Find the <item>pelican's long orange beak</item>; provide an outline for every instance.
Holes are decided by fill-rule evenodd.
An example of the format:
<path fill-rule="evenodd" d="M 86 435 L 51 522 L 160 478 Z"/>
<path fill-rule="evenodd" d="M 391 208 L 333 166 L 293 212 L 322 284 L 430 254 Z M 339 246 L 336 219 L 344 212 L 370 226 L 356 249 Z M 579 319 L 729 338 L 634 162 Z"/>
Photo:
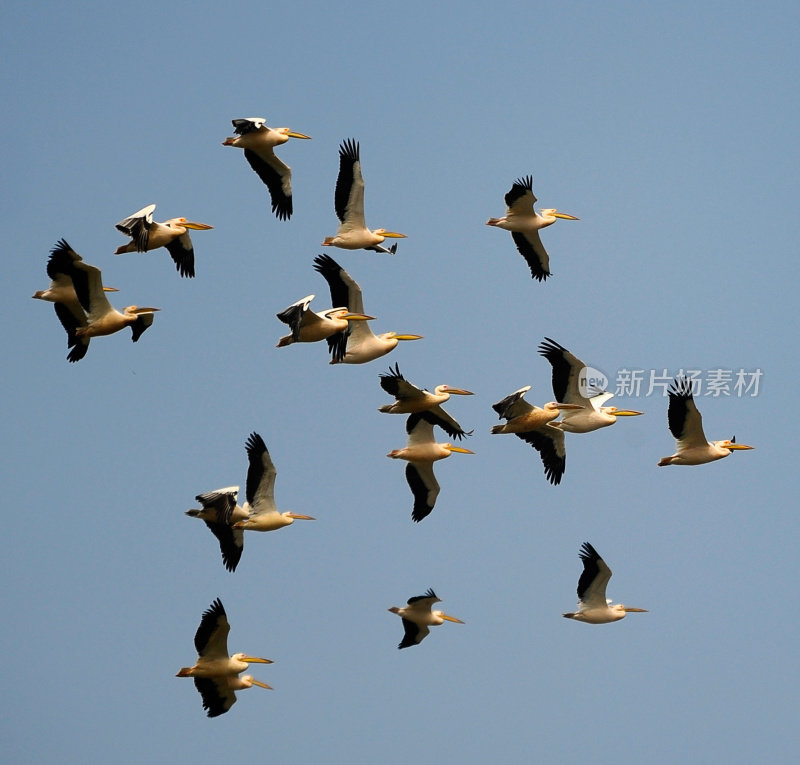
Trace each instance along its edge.
<path fill-rule="evenodd" d="M 252 684 L 253 685 L 266 689 L 273 690 L 272 686 L 257 680 L 251 677 L 250 679 Z"/>
<path fill-rule="evenodd" d="M 257 663 L 268 664 L 275 663 L 271 660 L 258 657 L 244 656 L 242 660 L 248 663 Z"/>
<path fill-rule="evenodd" d="M 285 515 L 296 520 L 316 520 L 316 518 L 310 516 L 292 513 L 293 512 L 289 512 Z"/>
<path fill-rule="evenodd" d="M 451 452 L 455 452 L 467 454 L 474 454 L 474 452 L 465 448 L 451 445 L 447 445 L 446 448 Z"/>
<path fill-rule="evenodd" d="M 181 225 L 186 228 L 194 230 L 209 230 L 214 228 L 211 225 L 197 222 L 189 221 L 184 221 Z"/>
<path fill-rule="evenodd" d="M 554 211 L 552 214 L 554 217 L 567 220 L 581 220 L 574 216 L 564 213 Z"/>
<path fill-rule="evenodd" d="M 465 622 L 455 617 L 442 613 L 441 616 L 442 619 L 455 623 L 464 624 Z"/>

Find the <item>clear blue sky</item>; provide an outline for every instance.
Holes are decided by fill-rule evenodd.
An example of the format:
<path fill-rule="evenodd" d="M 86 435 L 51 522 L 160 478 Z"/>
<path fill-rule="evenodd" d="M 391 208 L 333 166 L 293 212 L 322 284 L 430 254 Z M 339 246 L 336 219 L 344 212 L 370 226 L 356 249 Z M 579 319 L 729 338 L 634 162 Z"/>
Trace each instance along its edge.
<path fill-rule="evenodd" d="M 796 442 L 798 23 L 797 3 L 288 3 L 242 3 L 6 4 L 0 18 L 5 63 L 2 210 L 7 276 L 3 281 L 4 594 L 2 737 L 9 762 L 159 762 L 400 763 L 549 762 L 613 762 L 793 762 L 796 756 L 798 547 Z M 567 437 L 567 472 L 558 488 L 546 483 L 537 454 L 515 437 L 490 435 L 493 402 L 529 383 L 531 404 L 551 400 L 550 369 L 535 347 L 549 335 L 611 378 L 621 370 L 762 370 L 758 396 L 698 397 L 709 439 L 735 437 L 757 448 L 704 467 L 655 467 L 674 448 L 661 395 L 619 397 L 612 402 L 646 412 L 591 435 Z M 368 366 L 329 366 L 322 346 L 273 347 L 285 328 L 274 314 L 310 292 L 326 307 L 327 287 L 311 266 L 322 239 L 336 230 L 333 200 L 339 142 L 352 136 L 361 142 L 368 224 L 408 233 L 396 256 L 330 250 L 361 285 L 374 328 L 425 335 Z M 402 466 L 384 454 L 405 444 L 404 418 L 380 414 L 378 374 L 396 362 L 411 381 L 430 388 L 444 382 L 477 392 L 448 406 L 467 430 L 475 456 L 455 455 L 435 469 L 443 488 L 432 516 L 416 526 Z M 152 328 L 133 346 L 128 335 L 97 339 L 79 364 L 67 364 L 65 338 L 51 307 L 29 297 L 46 286 L 47 251 L 62 236 L 120 290 L 111 302 L 161 306 Z M 202 524 L 183 516 L 195 494 L 246 481 L 245 438 L 261 432 L 278 467 L 277 505 L 319 518 L 275 533 L 249 536 L 236 574 L 224 571 L 215 541 Z M 220 596 L 232 623 L 230 647 L 276 660 L 253 674 L 276 689 L 244 691 L 230 714 L 208 721 L 191 682 L 173 675 L 194 658 L 192 638 L 202 612 Z M 267 193 L 238 150 L 221 146 L 233 117 L 259 116 L 314 137 L 278 150 L 293 170 L 295 216 L 282 223 L 270 214 Z M 554 277 L 535 284 L 507 233 L 487 227 L 515 178 L 531 173 L 539 203 L 580 216 L 543 232 Z M 198 278 L 181 280 L 164 251 L 115 257 L 117 221 L 151 202 L 161 219 L 183 215 L 215 226 L 194 236 Z M 608 596 L 651 611 L 601 628 L 561 619 L 575 605 L 579 545 L 588 539 L 615 570 Z M 401 621 L 385 610 L 432 586 L 465 625 L 444 624 L 418 647 L 398 652 Z"/>

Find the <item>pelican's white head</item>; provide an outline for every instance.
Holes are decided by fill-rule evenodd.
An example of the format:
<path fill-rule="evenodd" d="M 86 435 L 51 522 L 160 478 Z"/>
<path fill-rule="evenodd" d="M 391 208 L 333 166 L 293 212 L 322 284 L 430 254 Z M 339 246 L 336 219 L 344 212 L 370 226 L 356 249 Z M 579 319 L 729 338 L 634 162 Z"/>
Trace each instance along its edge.
<path fill-rule="evenodd" d="M 279 133 L 285 136 L 285 139 L 288 140 L 288 138 L 307 139 L 311 139 L 311 137 L 307 135 L 300 133 L 292 131 L 287 127 L 283 127 L 281 128 L 275 128 L 274 130 Z"/>
<path fill-rule="evenodd" d="M 407 238 L 407 235 L 400 233 L 388 231 L 383 228 L 372 229 L 372 233 L 385 238 Z"/>
<path fill-rule="evenodd" d="M 229 686 L 232 690 L 238 690 L 250 688 L 254 685 L 266 689 L 273 689 L 270 685 L 254 679 L 252 675 L 243 675 L 240 677 L 232 677 L 228 678 Z"/>
<path fill-rule="evenodd" d="M 453 387 L 445 384 L 437 386 L 434 390 L 436 394 L 441 394 L 446 393 L 450 395 L 473 395 L 475 394 L 467 390 Z"/>
<path fill-rule="evenodd" d="M 176 229 L 209 230 L 214 228 L 211 225 L 192 221 L 190 221 L 184 217 L 177 217 L 165 221 L 163 225 Z"/>
<path fill-rule="evenodd" d="M 554 208 L 545 208 L 540 211 L 540 215 L 543 217 L 547 217 L 558 218 L 568 220 L 580 220 L 576 217 L 565 213 L 560 212 Z"/>
<path fill-rule="evenodd" d="M 402 334 L 394 332 L 386 332 L 388 333 L 383 333 L 379 336 L 386 339 L 394 339 L 398 341 L 407 341 L 419 339 L 423 339 L 423 336 L 418 335 L 414 334 Z"/>
<path fill-rule="evenodd" d="M 242 662 L 247 664 L 252 663 L 270 664 L 274 661 L 267 659 L 256 657 L 250 656 L 244 653 L 239 652 L 232 655 L 231 658 L 233 660 Z"/>

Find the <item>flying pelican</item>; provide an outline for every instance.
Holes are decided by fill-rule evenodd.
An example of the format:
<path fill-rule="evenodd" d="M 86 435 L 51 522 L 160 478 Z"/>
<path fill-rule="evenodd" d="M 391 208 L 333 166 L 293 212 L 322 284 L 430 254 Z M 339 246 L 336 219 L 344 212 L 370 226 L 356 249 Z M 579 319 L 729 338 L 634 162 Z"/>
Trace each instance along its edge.
<path fill-rule="evenodd" d="M 250 675 L 241 675 L 240 677 L 232 676 L 225 678 L 194 678 L 195 686 L 202 696 L 203 707 L 207 712 L 207 717 L 215 717 L 227 712 L 237 700 L 235 692 L 255 686 L 267 689 L 273 689 L 268 685 L 255 679 Z"/>
<path fill-rule="evenodd" d="M 214 535 L 218 540 L 224 564 L 227 570 L 233 572 L 237 567 L 243 551 L 243 539 L 244 535 L 242 530 L 233 528 L 233 524 L 248 519 L 248 512 L 237 504 L 239 486 L 232 486 L 197 495 L 195 499 L 201 504 L 202 509 L 190 509 L 186 511 L 186 515 L 203 520 Z"/>
<path fill-rule="evenodd" d="M 182 217 L 173 218 L 161 223 L 153 221 L 153 214 L 157 205 L 150 204 L 115 225 L 118 230 L 131 238 L 131 242 L 116 249 L 115 255 L 132 252 L 143 252 L 165 247 L 170 254 L 181 277 L 195 277 L 194 262 L 194 250 L 188 230 L 209 230 L 214 228 L 207 224 L 190 221 Z"/>
<path fill-rule="evenodd" d="M 585 364 L 562 346 L 550 338 L 546 338 L 539 346 L 539 353 L 549 361 L 552 367 L 552 383 L 554 396 L 557 401 L 580 405 L 581 411 L 568 412 L 556 426 L 567 432 L 578 433 L 585 433 L 615 424 L 618 416 L 635 416 L 643 414 L 638 411 L 602 406 L 607 400 L 613 397 L 613 393 L 603 392 L 588 398 L 581 390 L 589 391 L 585 378 L 587 368 Z"/>
<path fill-rule="evenodd" d="M 62 268 L 66 268 L 79 302 L 85 313 L 85 319 L 83 323 L 68 311 L 59 312 L 59 317 L 68 334 L 68 346 L 73 349 L 68 357 L 70 361 L 77 361 L 85 355 L 91 338 L 113 334 L 127 327 L 131 328 L 133 342 L 137 342 L 140 336 L 153 323 L 153 313 L 159 308 L 130 306 L 119 312 L 110 305 L 103 288 L 101 270 L 84 262 L 79 254 L 74 251 L 65 240 L 61 238 L 54 249 Z M 71 265 L 66 265 L 71 260 Z"/>
<path fill-rule="evenodd" d="M 406 380 L 399 371 L 399 364 L 393 370 L 390 366 L 388 374 L 379 374 L 381 387 L 396 399 L 395 403 L 379 406 L 379 411 L 383 413 L 410 414 L 426 411 L 435 419 L 435 424 L 442 428 L 451 438 L 461 439 L 466 435 L 471 435 L 472 431 L 467 433 L 461 427 L 440 405 L 448 400 L 451 395 L 475 395 L 470 391 L 445 385 L 436 386 L 433 393 L 419 388 Z"/>
<path fill-rule="evenodd" d="M 530 269 L 532 278 L 542 281 L 552 274 L 549 269 L 549 257 L 540 239 L 539 230 L 554 223 L 557 218 L 569 220 L 580 220 L 574 216 L 559 212 L 555 209 L 543 209 L 539 215 L 532 206 L 537 200 L 532 191 L 532 175 L 516 180 L 505 197 L 507 208 L 505 217 L 499 218 L 490 218 L 485 225 L 495 226 L 510 231 L 519 252 L 525 259 Z"/>
<path fill-rule="evenodd" d="M 396 254 L 397 242 L 388 249 L 380 245 L 387 238 L 406 238 L 405 234 L 387 231 L 382 228 L 370 230 L 366 227 L 364 212 L 364 181 L 362 176 L 359 152 L 359 144 L 353 138 L 345 141 L 339 147 L 340 167 L 335 190 L 335 212 L 341 223 L 334 237 L 326 237 L 321 246 L 334 246 L 346 249 L 365 249 L 388 254 Z"/>
<path fill-rule="evenodd" d="M 246 449 L 249 461 L 246 483 L 246 495 L 247 501 L 243 508 L 248 514 L 248 518 L 233 523 L 233 529 L 260 531 L 272 531 L 291 524 L 296 520 L 316 520 L 312 517 L 289 512 L 278 513 L 274 500 L 274 486 L 277 472 L 263 439 L 258 433 L 252 432 L 246 443 Z"/>
<path fill-rule="evenodd" d="M 525 386 L 493 405 L 494 410 L 506 423 L 492 427 L 491 434 L 499 434 L 512 433 L 533 446 L 539 452 L 544 468 L 545 475 L 551 484 L 559 485 L 565 469 L 566 455 L 564 434 L 553 422 L 559 415 L 561 410 L 568 411 L 582 409 L 580 405 L 549 402 L 541 408 L 528 404 L 523 398 L 531 386 Z"/>
<path fill-rule="evenodd" d="M 582 545 L 579 555 L 583 563 L 584 569 L 579 579 L 577 590 L 579 600 L 577 613 L 563 613 L 563 617 L 592 624 L 605 624 L 623 619 L 627 613 L 634 612 L 640 613 L 648 611 L 646 609 L 627 607 L 621 604 L 612 604 L 610 600 L 606 600 L 606 586 L 613 573 L 590 543 L 586 542 Z"/>
<path fill-rule="evenodd" d="M 420 644 L 429 633 L 429 627 L 441 625 L 446 621 L 463 624 L 464 622 L 439 610 L 432 610 L 433 603 L 442 602 L 430 588 L 424 595 L 411 597 L 407 602 L 407 607 L 390 607 L 389 611 L 401 617 L 405 633 L 403 639 L 398 645 L 398 650 Z"/>
<path fill-rule="evenodd" d="M 428 516 L 434 507 L 440 488 L 433 471 L 433 462 L 449 457 L 453 452 L 473 454 L 470 450 L 449 444 L 435 443 L 433 432 L 433 427 L 437 419 L 427 411 L 409 415 L 406 424 L 406 431 L 408 435 L 406 448 L 391 451 L 386 457 L 407 460 L 406 479 L 414 497 L 412 516 L 413 522 L 418 522 Z"/>
<path fill-rule="evenodd" d="M 281 337 L 278 342 L 276 347 L 283 347 L 298 342 L 314 342 L 326 339 L 337 333 L 346 331 L 349 326 L 349 321 L 364 321 L 376 318 L 362 313 L 351 313 L 344 307 L 327 309 L 319 312 L 310 311 L 309 305 L 315 296 L 312 294 L 296 302 L 277 314 L 277 318 L 289 326 L 291 330 L 291 334 Z M 340 355 L 334 357 L 336 361 L 342 361 L 345 351 L 344 344 L 340 343 L 332 350 Z"/>
<path fill-rule="evenodd" d="M 677 465 L 698 465 L 714 461 L 729 456 L 733 450 L 749 450 L 755 448 L 747 445 L 736 443 L 735 438 L 710 442 L 706 438 L 702 425 L 702 417 L 693 400 L 691 381 L 684 376 L 679 376 L 673 382 L 669 390 L 668 425 L 670 431 L 676 440 L 676 453 L 659 461 L 658 466 Z"/>
<path fill-rule="evenodd" d="M 245 158 L 270 192 L 273 213 L 281 220 L 288 220 L 293 213 L 291 179 L 291 169 L 273 153 L 273 148 L 286 142 L 291 138 L 308 139 L 312 137 L 299 133 L 290 131 L 288 127 L 276 128 L 267 127 L 265 118 L 253 117 L 231 120 L 236 136 L 226 138 L 222 145 L 238 147 L 244 149 Z"/>
<path fill-rule="evenodd" d="M 36 291 L 32 297 L 53 303 L 56 314 L 68 334 L 68 348 L 71 349 L 67 357 L 70 362 L 75 362 L 83 358 L 88 348 L 88 339 L 85 343 L 77 339 L 76 330 L 87 326 L 86 314 L 78 299 L 70 274 L 72 270 L 73 262 L 69 246 L 64 240 L 60 240 L 51 250 L 46 269 L 51 282 L 47 289 Z M 103 287 L 104 292 L 118 292 L 115 287 Z"/>
<path fill-rule="evenodd" d="M 375 335 L 366 322 L 358 321 L 344 332 L 328 337 L 328 344 L 332 355 L 331 364 L 340 363 L 359 364 L 371 361 L 392 351 L 399 341 L 422 339 L 420 335 L 389 332 Z M 338 263 L 328 256 L 323 254 L 315 258 L 314 267 L 326 280 L 329 286 L 333 305 L 347 306 L 350 311 L 357 314 L 364 314 L 361 288 Z"/>
<path fill-rule="evenodd" d="M 247 668 L 249 663 L 272 664 L 271 660 L 249 656 L 243 653 L 237 653 L 232 656 L 228 656 L 227 639 L 230 628 L 223 605 L 218 597 L 203 614 L 194 639 L 198 657 L 196 663 L 191 667 L 182 667 L 176 677 L 193 677 L 208 717 L 214 717 L 226 713 L 237 700 L 234 691 L 240 690 L 256 685 L 270 690 L 270 686 L 255 680 L 249 675 L 237 676 Z"/>

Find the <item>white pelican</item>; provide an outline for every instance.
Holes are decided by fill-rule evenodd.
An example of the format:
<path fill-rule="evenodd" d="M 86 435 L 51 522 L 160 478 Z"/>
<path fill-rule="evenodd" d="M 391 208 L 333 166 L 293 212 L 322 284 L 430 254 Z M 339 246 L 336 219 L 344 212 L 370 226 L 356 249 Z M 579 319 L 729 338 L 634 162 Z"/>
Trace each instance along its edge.
<path fill-rule="evenodd" d="M 343 332 L 328 338 L 328 344 L 332 355 L 331 364 L 340 363 L 359 364 L 371 361 L 392 351 L 399 341 L 422 339 L 419 335 L 390 332 L 375 335 L 366 322 L 358 321 Z M 332 305 L 346 306 L 353 313 L 364 314 L 361 288 L 339 264 L 329 256 L 322 254 L 315 258 L 314 267 L 327 281 L 330 289 Z"/>
<path fill-rule="evenodd" d="M 190 509 L 186 511 L 186 515 L 203 520 L 214 535 L 218 540 L 224 564 L 227 570 L 233 572 L 237 567 L 243 551 L 243 530 L 233 528 L 233 524 L 248 519 L 248 512 L 237 504 L 239 486 L 232 486 L 197 495 L 195 499 L 202 505 L 201 509 Z"/>
<path fill-rule="evenodd" d="M 388 254 L 396 254 L 397 242 L 388 249 L 380 245 L 387 238 L 406 238 L 405 234 L 388 231 L 382 228 L 370 230 L 366 227 L 364 212 L 364 181 L 362 176 L 359 153 L 359 145 L 353 138 L 345 141 L 339 147 L 340 167 L 335 190 L 335 212 L 341 223 L 334 237 L 326 237 L 322 243 L 323 247 L 330 245 L 346 249 L 365 249 Z"/>
<path fill-rule="evenodd" d="M 691 381 L 681 375 L 675 379 L 669 389 L 668 427 L 676 441 L 676 453 L 659 461 L 658 466 L 677 465 L 696 465 L 703 464 L 727 457 L 735 450 L 749 450 L 755 448 L 747 445 L 736 443 L 735 438 L 710 442 L 706 438 L 702 425 L 702 417 L 693 400 Z"/>
<path fill-rule="evenodd" d="M 103 288 L 101 270 L 84 262 L 79 254 L 74 251 L 64 239 L 58 241 L 55 250 L 61 250 L 58 256 L 65 264 L 71 260 L 67 275 L 71 280 L 79 302 L 85 313 L 85 323 L 82 323 L 67 310 L 58 314 L 68 334 L 68 343 L 73 349 L 68 358 L 72 362 L 84 357 L 91 337 L 110 335 L 127 327 L 131 328 L 133 342 L 137 342 L 140 336 L 153 323 L 153 314 L 159 308 L 130 306 L 119 312 L 110 305 Z"/>
<path fill-rule="evenodd" d="M 413 522 L 418 522 L 428 516 L 434 507 L 440 488 L 433 471 L 433 462 L 449 457 L 453 452 L 473 454 L 470 450 L 449 444 L 436 443 L 433 434 L 433 427 L 436 422 L 436 417 L 425 411 L 410 415 L 406 423 L 406 431 L 408 435 L 406 448 L 391 451 L 386 457 L 407 460 L 406 479 L 414 497 L 412 516 Z"/>
<path fill-rule="evenodd" d="M 68 334 L 68 348 L 71 349 L 67 357 L 70 362 L 75 362 L 83 358 L 88 348 L 88 339 L 84 342 L 79 340 L 76 334 L 76 330 L 87 326 L 86 314 L 78 299 L 70 274 L 72 271 L 73 259 L 70 254 L 71 249 L 65 240 L 60 240 L 51 250 L 46 269 L 51 282 L 47 289 L 36 291 L 32 298 L 53 302 L 56 315 Z M 103 287 L 104 292 L 117 292 L 115 287 Z"/>
<path fill-rule="evenodd" d="M 463 624 L 464 622 L 439 610 L 432 610 L 433 603 L 442 602 L 430 588 L 424 595 L 411 597 L 407 602 L 407 606 L 399 608 L 394 606 L 388 609 L 391 613 L 395 613 L 401 617 L 405 633 L 403 639 L 398 645 L 398 650 L 420 644 L 429 633 L 429 627 L 441 625 L 446 621 Z"/>
<path fill-rule="evenodd" d="M 232 656 L 228 656 L 227 639 L 230 628 L 223 605 L 218 597 L 203 614 L 194 639 L 198 657 L 193 667 L 182 667 L 176 677 L 193 677 L 209 717 L 213 717 L 226 713 L 236 701 L 235 691 L 256 685 L 270 690 L 270 686 L 255 680 L 249 675 L 238 677 L 239 673 L 247 669 L 249 663 L 272 664 L 271 660 L 249 656 L 243 653 L 237 653 Z"/>
<path fill-rule="evenodd" d="M 150 204 L 115 225 L 117 229 L 132 239 L 128 244 L 120 246 L 115 251 L 115 255 L 132 252 L 144 252 L 165 247 L 170 254 L 181 277 L 195 277 L 194 260 L 194 252 L 189 230 L 209 230 L 214 228 L 207 224 L 191 221 L 182 217 L 172 218 L 161 223 L 153 221 L 153 213 L 157 205 Z"/>
<path fill-rule="evenodd" d="M 291 330 L 291 334 L 280 338 L 276 347 L 283 347 L 298 342 L 314 342 L 326 339 L 337 333 L 346 331 L 349 326 L 349 321 L 366 321 L 376 318 L 362 313 L 352 313 L 345 307 L 333 308 L 318 312 L 311 311 L 309 305 L 315 296 L 312 294 L 294 303 L 276 315 L 278 319 L 288 325 Z M 333 350 L 340 353 L 340 357 L 335 356 L 335 361 L 342 361 L 345 351 L 344 344 L 340 343 Z"/>
<path fill-rule="evenodd" d="M 288 127 L 273 128 L 267 127 L 265 118 L 254 117 L 231 120 L 236 136 L 226 138 L 222 145 L 242 148 L 246 159 L 270 192 L 273 213 L 281 220 L 288 220 L 293 213 L 291 178 L 291 169 L 273 153 L 273 148 L 286 142 L 289 138 L 310 139 L 310 136 L 291 131 Z"/>
<path fill-rule="evenodd" d="M 530 269 L 532 278 L 542 281 L 552 274 L 549 269 L 549 257 L 540 239 L 539 230 L 554 223 L 557 218 L 569 220 L 580 220 L 574 216 L 559 212 L 555 209 L 543 209 L 539 215 L 532 207 L 537 200 L 532 191 L 532 175 L 516 180 L 505 197 L 507 208 L 505 217 L 499 218 L 490 218 L 485 224 L 498 227 L 510 232 L 519 252 L 525 259 Z"/>
<path fill-rule="evenodd" d="M 548 402 L 541 408 L 528 404 L 523 398 L 531 386 L 525 386 L 493 405 L 500 418 L 508 421 L 502 425 L 492 426 L 491 434 L 502 434 L 511 433 L 530 444 L 539 452 L 547 479 L 554 485 L 559 485 L 565 469 L 566 455 L 564 434 L 553 422 L 559 415 L 561 410 L 569 411 L 583 408 L 579 405 Z"/>
<path fill-rule="evenodd" d="M 291 524 L 296 520 L 316 520 L 312 517 L 289 512 L 278 513 L 274 499 L 274 486 L 277 472 L 263 439 L 259 434 L 254 432 L 249 437 L 246 443 L 249 464 L 246 482 L 246 495 L 247 501 L 243 509 L 248 513 L 248 517 L 233 524 L 234 529 L 258 531 L 272 531 Z"/>
<path fill-rule="evenodd" d="M 206 678 L 194 677 L 195 686 L 202 696 L 203 710 L 207 710 L 207 717 L 215 717 L 227 712 L 237 700 L 235 692 L 255 686 L 267 689 L 273 689 L 268 685 L 255 679 L 251 675 L 241 675 L 240 677 L 234 676 L 229 676 L 225 678 Z"/>
<path fill-rule="evenodd" d="M 552 367 L 552 383 L 554 396 L 557 401 L 580 405 L 581 411 L 567 412 L 556 426 L 567 432 L 578 433 L 585 433 L 615 424 L 618 416 L 635 416 L 643 414 L 639 411 L 602 406 L 607 400 L 613 397 L 614 393 L 602 392 L 589 398 L 581 392 L 582 383 L 581 376 L 586 368 L 585 364 L 562 346 L 550 338 L 546 338 L 539 346 L 539 353 L 549 361 Z M 583 385 L 584 391 L 589 386 Z"/>
<path fill-rule="evenodd" d="M 592 624 L 603 624 L 617 621 L 623 619 L 627 613 L 634 612 L 640 613 L 648 611 L 646 609 L 627 607 L 621 604 L 612 604 L 610 600 L 606 600 L 606 586 L 613 573 L 590 543 L 586 542 L 582 546 L 579 555 L 583 563 L 584 569 L 579 579 L 577 590 L 579 600 L 577 613 L 563 613 L 563 617 Z"/>
<path fill-rule="evenodd" d="M 394 403 L 381 406 L 378 410 L 383 413 L 410 414 L 426 411 L 435 419 L 435 424 L 442 428 L 451 438 L 461 439 L 466 435 L 471 435 L 472 431 L 467 433 L 461 427 L 441 406 L 452 395 L 475 395 L 470 391 L 445 385 L 436 386 L 433 393 L 419 388 L 406 380 L 399 371 L 399 364 L 393 370 L 390 366 L 388 374 L 379 374 L 381 388 L 397 399 Z"/>

